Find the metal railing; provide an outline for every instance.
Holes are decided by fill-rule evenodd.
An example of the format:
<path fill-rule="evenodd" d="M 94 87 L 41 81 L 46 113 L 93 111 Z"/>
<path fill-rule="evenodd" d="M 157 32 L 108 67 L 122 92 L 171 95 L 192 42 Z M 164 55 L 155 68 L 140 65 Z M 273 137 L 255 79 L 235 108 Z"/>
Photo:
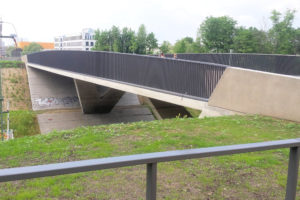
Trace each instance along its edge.
<path fill-rule="evenodd" d="M 198 54 L 192 54 L 186 53 L 188 54 L 177 54 L 177 59 L 191 60 L 203 62 L 215 63 L 237 67 L 268 72 L 289 75 L 293 75 L 300 76 L 300 56 L 294 55 L 285 55 L 263 54 L 253 54 L 247 53 L 249 54 L 235 53 L 212 53 L 204 54 L 206 53 Z M 173 54 L 167 54 L 166 57 L 173 57 Z"/>
<path fill-rule="evenodd" d="M 182 97 L 187 97 L 207 101 L 214 89 L 226 68 L 226 66 L 220 64 L 199 62 L 168 58 L 161 58 L 153 56 L 130 54 L 111 52 L 89 51 L 45 51 L 28 55 L 28 63 L 40 65 L 98 77 L 127 84 L 134 85 L 138 87 L 145 87 L 151 89 L 173 94 Z"/>
<path fill-rule="evenodd" d="M 250 69 L 275 73 L 300 76 L 300 56 L 257 54 L 177 54 L 177 59 L 173 59 L 173 54 L 168 54 L 166 59 L 155 56 L 151 56 L 111 52 L 89 51 L 59 51 L 44 51 L 28 55 L 28 62 L 34 64 L 55 68 L 88 75 L 94 76 L 140 87 L 144 87 L 179 96 L 208 101 L 208 100 L 226 68 L 230 66 Z"/>
<path fill-rule="evenodd" d="M 82 172 L 107 169 L 146 164 L 147 166 L 146 191 L 146 200 L 152 200 L 156 199 L 157 177 L 157 163 L 198 158 L 228 155 L 267 150 L 283 148 L 290 148 L 288 171 L 285 200 L 295 200 L 296 194 L 299 167 L 300 147 L 300 138 L 296 139 L 293 139 L 256 143 L 234 145 L 214 147 L 185 150 L 169 151 L 125 156 L 104 158 L 61 163 L 42 165 L 24 167 L 3 169 L 0 170 L 0 182 L 4 182 L 34 178 L 59 175 Z"/>

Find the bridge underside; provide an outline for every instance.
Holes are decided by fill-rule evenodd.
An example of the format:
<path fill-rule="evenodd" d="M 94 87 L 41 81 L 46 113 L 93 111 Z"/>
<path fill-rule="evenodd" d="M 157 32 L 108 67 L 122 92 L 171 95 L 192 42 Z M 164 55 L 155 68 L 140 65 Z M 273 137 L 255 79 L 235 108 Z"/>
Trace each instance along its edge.
<path fill-rule="evenodd" d="M 81 107 L 83 113 L 87 114 L 96 113 L 109 113 L 118 102 L 123 95 L 124 91 L 117 90 L 103 86 L 101 86 L 83 81 L 74 79 L 74 81 L 77 93 Z"/>

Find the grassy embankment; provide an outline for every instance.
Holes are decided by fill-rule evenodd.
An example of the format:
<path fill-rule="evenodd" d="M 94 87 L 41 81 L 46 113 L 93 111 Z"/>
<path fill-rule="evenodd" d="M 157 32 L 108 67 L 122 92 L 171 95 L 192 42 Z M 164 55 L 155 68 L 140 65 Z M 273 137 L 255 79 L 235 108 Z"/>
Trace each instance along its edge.
<path fill-rule="evenodd" d="M 141 153 L 225 145 L 276 140 L 300 137 L 300 124 L 258 116 L 230 116 L 232 117 L 176 119 L 146 122 L 89 127 L 84 127 L 73 130 L 51 133 L 47 135 L 41 135 L 21 138 L 0 144 L 0 168 L 12 167 L 70 161 Z M 164 163 L 158 164 L 158 199 L 273 199 L 284 199 L 288 158 L 288 149 L 275 150 L 235 155 Z M 136 166 L 123 168 L 35 179 L 0 184 L 0 199 L 143 199 L 145 195 L 145 166 Z M 300 196 L 300 180 L 298 186 L 298 199 Z"/>
<path fill-rule="evenodd" d="M 21 61 L 14 61 L 0 60 L 0 68 L 20 68 L 24 67 L 24 63 Z"/>
<path fill-rule="evenodd" d="M 31 110 L 31 104 L 28 85 L 27 76 L 26 70 L 23 62 L 19 61 L 0 61 L 1 77 L 1 84 L 2 94 L 4 98 L 3 106 L 3 110 L 6 110 L 7 106 L 8 99 L 10 103 L 10 129 L 14 129 L 14 136 L 17 137 L 39 134 L 39 129 L 36 117 L 36 113 Z M 6 115 L 3 123 L 6 124 Z"/>

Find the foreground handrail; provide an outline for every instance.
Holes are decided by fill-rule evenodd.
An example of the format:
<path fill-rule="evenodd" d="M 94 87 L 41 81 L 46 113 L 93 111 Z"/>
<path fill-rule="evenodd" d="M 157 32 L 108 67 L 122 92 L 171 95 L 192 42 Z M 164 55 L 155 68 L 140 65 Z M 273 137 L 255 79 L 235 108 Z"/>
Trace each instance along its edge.
<path fill-rule="evenodd" d="M 254 143 L 233 145 L 214 147 L 203 148 L 184 150 L 171 151 L 151 153 L 131 155 L 127 156 L 113 157 L 96 159 L 68 162 L 51 164 L 22 167 L 2 169 L 0 171 L 0 182 L 4 182 L 34 178 L 59 175 L 82 172 L 123 167 L 136 165 L 147 164 L 147 180 L 146 199 L 156 199 L 156 187 L 157 167 L 157 163 L 162 162 L 209 157 L 235 154 L 284 148 L 290 148 L 288 176 L 286 191 L 286 200 L 294 200 L 296 196 L 296 192 L 298 176 L 300 149 L 300 138 L 294 139 Z"/>

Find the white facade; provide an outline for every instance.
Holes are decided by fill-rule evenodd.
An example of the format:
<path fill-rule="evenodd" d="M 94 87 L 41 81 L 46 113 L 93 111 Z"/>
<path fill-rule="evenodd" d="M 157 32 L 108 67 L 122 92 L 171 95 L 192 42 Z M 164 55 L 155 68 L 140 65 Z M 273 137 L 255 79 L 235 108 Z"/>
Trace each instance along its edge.
<path fill-rule="evenodd" d="M 57 50 L 80 50 L 89 51 L 94 47 L 96 40 L 93 38 L 95 37 L 94 30 L 89 28 L 90 29 L 83 29 L 81 33 L 77 34 L 60 36 L 54 38 L 54 49 Z"/>

